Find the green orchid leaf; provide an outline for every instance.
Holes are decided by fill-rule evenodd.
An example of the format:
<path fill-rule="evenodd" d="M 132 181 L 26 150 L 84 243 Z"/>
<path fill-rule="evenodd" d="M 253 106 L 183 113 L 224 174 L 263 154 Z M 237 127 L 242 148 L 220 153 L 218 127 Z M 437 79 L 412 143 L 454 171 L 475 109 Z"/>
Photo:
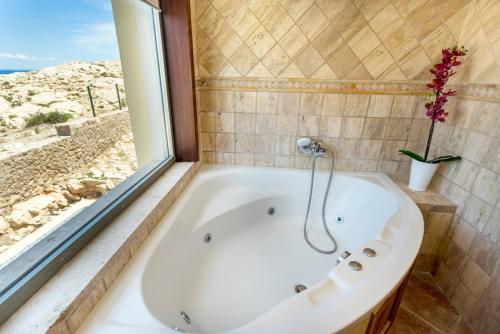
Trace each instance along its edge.
<path fill-rule="evenodd" d="M 429 163 L 439 163 L 444 162 L 457 161 L 463 159 L 459 156 L 457 156 L 445 155 L 447 156 L 443 156 L 435 158 L 429 161 Z"/>
<path fill-rule="evenodd" d="M 421 156 L 411 151 L 407 150 L 404 150 L 403 149 L 399 150 L 400 153 L 410 157 L 411 158 L 421 162 L 425 162 L 424 158 Z"/>

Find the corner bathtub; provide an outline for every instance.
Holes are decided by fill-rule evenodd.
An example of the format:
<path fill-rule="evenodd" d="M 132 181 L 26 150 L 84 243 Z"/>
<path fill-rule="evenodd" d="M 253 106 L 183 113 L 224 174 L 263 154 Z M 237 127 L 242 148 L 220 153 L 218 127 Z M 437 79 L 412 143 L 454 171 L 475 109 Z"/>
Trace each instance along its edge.
<path fill-rule="evenodd" d="M 310 181 L 310 170 L 302 170 L 214 165 L 205 165 L 178 199 L 80 329 L 79 333 L 177 333 L 181 331 L 196 333 L 246 333 L 250 334 L 281 333 L 334 333 L 346 328 L 366 315 L 394 290 L 409 271 L 420 247 L 423 234 L 423 219 L 416 205 L 386 175 L 369 173 L 335 173 L 326 210 L 328 224 L 339 243 L 336 254 L 326 255 L 315 252 L 304 241 L 302 231 Z M 332 247 L 321 226 L 321 204 L 329 173 L 321 171 L 317 175 L 309 226 L 309 235 L 314 243 L 325 248 Z M 345 249 L 352 254 L 338 265 L 334 263 Z M 369 258 L 361 251 L 367 247 L 374 249 L 378 255 Z M 362 263 L 362 270 L 355 271 L 347 264 L 351 261 Z M 302 283 L 308 289 L 296 294 L 294 286 Z M 190 325 L 180 316 L 183 311 L 191 320 Z M 335 219 L 340 216 L 344 219 L 340 225 Z M 268 215 L 269 208 L 274 208 L 274 214 Z M 211 234 L 211 241 L 206 243 L 207 234 Z"/>

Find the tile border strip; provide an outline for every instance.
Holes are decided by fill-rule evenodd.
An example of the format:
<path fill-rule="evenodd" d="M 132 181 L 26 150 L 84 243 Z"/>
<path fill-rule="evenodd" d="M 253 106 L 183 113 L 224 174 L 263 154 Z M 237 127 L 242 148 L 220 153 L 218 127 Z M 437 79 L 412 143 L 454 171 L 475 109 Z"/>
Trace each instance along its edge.
<path fill-rule="evenodd" d="M 429 95 L 429 90 L 424 81 L 388 81 L 366 80 L 326 80 L 292 79 L 256 78 L 230 78 L 215 77 L 211 78 L 198 78 L 196 81 L 196 87 L 200 90 L 220 90 L 259 91 L 296 92 L 304 92 L 356 94 L 402 95 Z M 451 84 L 450 88 L 458 91 L 459 95 L 464 98 L 492 101 L 500 101 L 500 86 L 493 84 Z"/>

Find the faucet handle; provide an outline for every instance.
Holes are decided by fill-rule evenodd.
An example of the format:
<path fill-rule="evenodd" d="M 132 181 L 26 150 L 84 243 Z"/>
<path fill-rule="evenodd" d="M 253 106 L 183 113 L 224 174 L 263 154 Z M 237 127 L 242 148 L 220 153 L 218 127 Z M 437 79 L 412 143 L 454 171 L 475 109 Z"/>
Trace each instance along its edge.
<path fill-rule="evenodd" d="M 311 145 L 312 141 L 311 138 L 303 137 L 304 138 L 299 138 L 296 142 L 297 146 L 302 148 L 307 146 Z"/>

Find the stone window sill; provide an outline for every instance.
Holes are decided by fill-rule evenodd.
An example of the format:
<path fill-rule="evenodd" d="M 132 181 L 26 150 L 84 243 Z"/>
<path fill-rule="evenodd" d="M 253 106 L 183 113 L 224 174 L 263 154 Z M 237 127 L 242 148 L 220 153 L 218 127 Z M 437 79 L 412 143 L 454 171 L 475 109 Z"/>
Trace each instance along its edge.
<path fill-rule="evenodd" d="M 75 332 L 130 260 L 196 172 L 200 163 L 176 163 L 168 170 L 131 205 L 103 231 L 70 261 L 46 284 L 0 327 L 0 333 L 64 333 Z"/>

